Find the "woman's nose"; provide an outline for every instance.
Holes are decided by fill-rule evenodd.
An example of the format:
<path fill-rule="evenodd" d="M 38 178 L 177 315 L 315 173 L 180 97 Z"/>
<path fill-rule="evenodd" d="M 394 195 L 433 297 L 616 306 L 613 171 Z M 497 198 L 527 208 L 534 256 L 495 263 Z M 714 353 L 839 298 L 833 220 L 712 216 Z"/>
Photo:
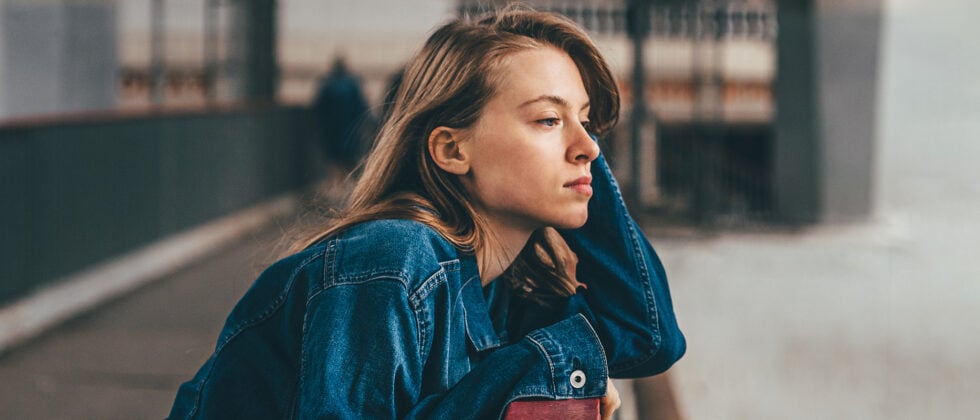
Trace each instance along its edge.
<path fill-rule="evenodd" d="M 591 134 L 583 126 L 577 126 L 571 135 L 574 137 L 568 151 L 568 157 L 570 161 L 577 161 L 590 162 L 596 159 L 600 152 L 598 144 L 593 138 Z"/>

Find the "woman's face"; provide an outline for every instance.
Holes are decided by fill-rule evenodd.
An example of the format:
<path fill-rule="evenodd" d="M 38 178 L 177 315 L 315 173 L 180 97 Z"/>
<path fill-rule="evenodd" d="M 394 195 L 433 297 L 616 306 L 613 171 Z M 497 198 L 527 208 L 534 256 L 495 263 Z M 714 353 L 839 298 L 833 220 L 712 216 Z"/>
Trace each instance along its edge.
<path fill-rule="evenodd" d="M 587 204 L 592 194 L 590 164 L 599 155 L 599 149 L 586 130 L 589 111 L 589 99 L 577 67 L 566 53 L 550 46 L 514 53 L 501 67 L 496 94 L 485 106 L 478 121 L 464 132 L 460 148 L 469 157 L 470 171 L 462 177 L 464 185 L 475 199 L 477 210 L 498 228 L 532 230 L 545 226 L 561 228 L 576 228 L 584 224 L 588 216 Z"/>

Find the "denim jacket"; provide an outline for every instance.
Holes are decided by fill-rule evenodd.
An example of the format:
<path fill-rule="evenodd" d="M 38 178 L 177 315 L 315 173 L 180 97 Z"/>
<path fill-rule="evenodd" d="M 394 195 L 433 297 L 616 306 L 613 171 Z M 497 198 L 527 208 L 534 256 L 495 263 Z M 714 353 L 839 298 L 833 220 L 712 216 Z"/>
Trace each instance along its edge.
<path fill-rule="evenodd" d="M 381 220 L 362 223 L 269 267 L 258 279 L 233 310 L 219 336 L 215 351 L 193 379 L 180 386 L 170 418 L 501 418 L 508 403 L 523 398 L 558 399 L 599 397 L 605 394 L 607 377 L 643 377 L 664 371 L 685 353 L 685 341 L 676 323 L 664 270 L 655 252 L 627 212 L 618 187 L 601 155 L 592 165 L 594 194 L 589 204 L 589 219 L 582 228 L 560 232 L 578 257 L 577 278 L 588 286 L 560 304 L 547 310 L 527 305 L 512 305 L 508 288 L 497 281 L 482 288 L 475 257 L 458 249 L 427 226 L 408 220 Z"/>

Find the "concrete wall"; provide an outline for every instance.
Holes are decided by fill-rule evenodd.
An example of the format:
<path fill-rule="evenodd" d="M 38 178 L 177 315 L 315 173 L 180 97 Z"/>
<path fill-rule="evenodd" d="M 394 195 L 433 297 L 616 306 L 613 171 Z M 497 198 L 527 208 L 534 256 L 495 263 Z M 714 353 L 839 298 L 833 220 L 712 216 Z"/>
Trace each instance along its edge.
<path fill-rule="evenodd" d="M 113 256 L 310 183 L 317 171 L 306 135 L 310 133 L 306 111 L 294 107 L 263 110 L 245 109 L 234 111 L 108 118 L 101 121 L 55 122 L 18 126 L 0 126 L 0 247 L 0 303 Z"/>
<path fill-rule="evenodd" d="M 0 97 L 0 118 L 112 108 L 115 104 L 115 77 L 117 68 L 115 0 L 36 1 L 8 0 L 0 3 Z"/>

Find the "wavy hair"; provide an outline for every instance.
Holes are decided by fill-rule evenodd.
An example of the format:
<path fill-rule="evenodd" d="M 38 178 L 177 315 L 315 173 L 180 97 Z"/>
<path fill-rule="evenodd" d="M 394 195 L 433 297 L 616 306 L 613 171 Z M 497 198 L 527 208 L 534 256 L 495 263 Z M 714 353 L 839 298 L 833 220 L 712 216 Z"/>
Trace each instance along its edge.
<path fill-rule="evenodd" d="M 492 234 L 457 177 L 444 171 L 435 164 L 428 150 L 428 135 L 439 126 L 462 129 L 470 127 L 478 120 L 485 105 L 497 93 L 500 69 L 506 58 L 517 52 L 551 46 L 567 53 L 580 71 L 591 106 L 589 117 L 596 135 L 606 132 L 618 121 L 619 93 L 611 72 L 593 42 L 575 23 L 562 16 L 521 7 L 508 7 L 502 10 L 473 18 L 457 18 L 436 29 L 406 67 L 389 115 L 380 130 L 344 210 L 340 211 L 328 226 L 294 245 L 290 251 L 299 250 L 364 221 L 393 218 L 414 220 L 428 225 L 464 252 L 472 252 L 493 245 Z M 541 302 L 554 295 L 565 296 L 573 294 L 578 284 L 574 274 L 575 256 L 555 230 L 549 227 L 534 232 L 517 259 L 502 276 L 521 297 Z"/>

